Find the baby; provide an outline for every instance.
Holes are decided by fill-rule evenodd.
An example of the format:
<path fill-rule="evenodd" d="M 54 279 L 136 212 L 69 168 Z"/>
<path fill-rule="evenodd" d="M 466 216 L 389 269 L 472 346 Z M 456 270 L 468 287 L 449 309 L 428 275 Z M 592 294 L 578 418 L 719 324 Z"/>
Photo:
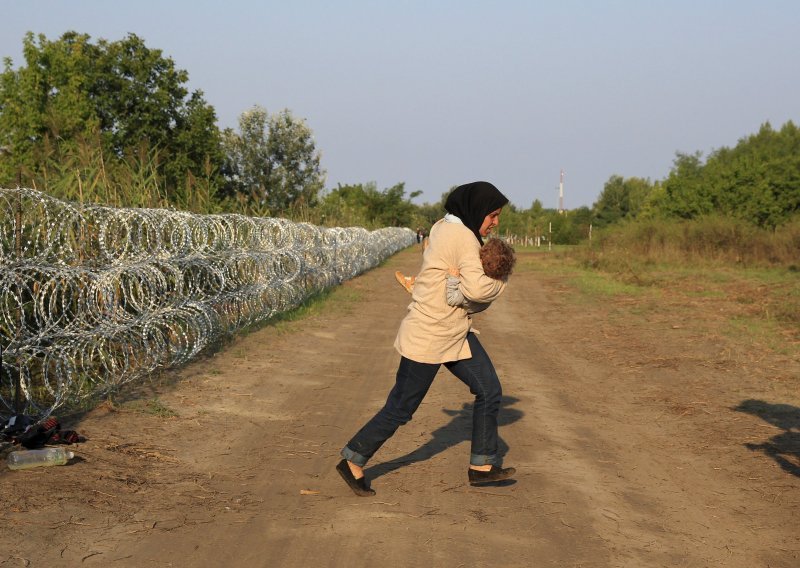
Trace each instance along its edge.
<path fill-rule="evenodd" d="M 514 249 L 504 241 L 493 237 L 485 243 L 480 250 L 480 258 L 485 274 L 492 278 L 506 281 L 511 274 L 516 261 Z M 446 283 L 447 305 L 461 307 L 472 313 L 476 313 L 485 310 L 490 304 L 473 302 L 465 298 L 459 289 L 460 275 L 457 268 L 450 268 Z M 396 279 L 409 293 L 413 292 L 415 276 L 405 276 L 398 270 L 395 274 Z"/>

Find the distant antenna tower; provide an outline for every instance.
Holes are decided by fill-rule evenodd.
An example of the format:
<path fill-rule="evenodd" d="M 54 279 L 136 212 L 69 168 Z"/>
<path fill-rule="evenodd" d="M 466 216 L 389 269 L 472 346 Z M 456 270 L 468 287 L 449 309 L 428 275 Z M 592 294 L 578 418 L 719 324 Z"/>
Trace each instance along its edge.
<path fill-rule="evenodd" d="M 558 213 L 564 213 L 563 194 L 564 175 L 564 171 L 562 168 L 560 172 L 559 195 L 559 202 Z"/>

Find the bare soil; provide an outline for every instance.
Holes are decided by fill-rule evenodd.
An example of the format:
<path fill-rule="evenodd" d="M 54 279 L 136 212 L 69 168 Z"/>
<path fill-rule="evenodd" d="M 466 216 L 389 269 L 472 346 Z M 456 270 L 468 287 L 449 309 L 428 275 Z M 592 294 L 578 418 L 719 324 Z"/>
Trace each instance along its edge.
<path fill-rule="evenodd" d="M 505 294 L 475 321 L 505 387 L 500 432 L 506 464 L 519 469 L 514 482 L 476 489 L 467 484 L 471 400 L 466 388 L 443 368 L 416 417 L 385 445 L 366 470 L 376 497 L 354 497 L 334 470 L 340 447 L 379 408 L 392 385 L 399 357 L 391 345 L 409 298 L 394 280 L 393 271 L 415 272 L 420 252 L 409 249 L 337 290 L 324 313 L 250 333 L 217 352 L 138 390 L 132 398 L 100 406 L 65 426 L 77 429 L 88 441 L 73 448 L 79 457 L 67 466 L 0 473 L 0 566 L 242 566 L 285 567 L 374 565 L 447 567 L 484 565 L 522 567 L 799 567 L 800 553 L 800 363 L 791 357 L 720 332 L 726 310 L 737 307 L 721 298 L 668 297 L 655 304 L 631 297 L 594 303 L 581 299 L 564 277 L 529 269 L 537 258 L 525 255 Z"/>

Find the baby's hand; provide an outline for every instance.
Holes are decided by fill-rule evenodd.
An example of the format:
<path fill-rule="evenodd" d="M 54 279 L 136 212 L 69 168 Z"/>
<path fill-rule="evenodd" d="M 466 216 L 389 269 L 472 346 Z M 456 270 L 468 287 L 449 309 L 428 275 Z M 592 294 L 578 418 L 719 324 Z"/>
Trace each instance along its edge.
<path fill-rule="evenodd" d="M 450 275 L 457 278 L 460 277 L 460 273 L 458 269 L 459 268 L 451 267 L 448 269 Z"/>

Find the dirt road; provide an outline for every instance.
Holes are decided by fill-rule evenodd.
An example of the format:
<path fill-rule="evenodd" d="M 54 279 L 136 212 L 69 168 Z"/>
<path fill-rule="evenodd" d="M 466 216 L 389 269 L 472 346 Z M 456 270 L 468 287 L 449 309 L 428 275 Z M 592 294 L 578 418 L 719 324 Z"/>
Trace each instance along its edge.
<path fill-rule="evenodd" d="M 98 407 L 73 426 L 89 439 L 75 449 L 80 458 L 66 467 L 0 473 L 0 566 L 236 566 L 255 567 L 360 566 L 663 567 L 746 567 L 797 568 L 800 556 L 800 364 L 782 355 L 742 346 L 708 331 L 715 306 L 695 305 L 691 321 L 666 299 L 659 309 L 642 309 L 623 299 L 599 303 L 582 303 L 563 279 L 530 269 L 537 259 L 524 255 L 505 295 L 475 321 L 505 387 L 500 431 L 506 463 L 519 469 L 514 483 L 478 489 L 466 484 L 471 402 L 466 388 L 443 368 L 415 419 L 386 444 L 366 470 L 377 496 L 359 499 L 349 491 L 334 470 L 340 447 L 381 405 L 392 384 L 398 358 L 391 345 L 409 299 L 393 279 L 393 270 L 416 271 L 420 253 L 409 249 L 339 289 L 326 313 L 252 333 L 125 402 Z"/>

